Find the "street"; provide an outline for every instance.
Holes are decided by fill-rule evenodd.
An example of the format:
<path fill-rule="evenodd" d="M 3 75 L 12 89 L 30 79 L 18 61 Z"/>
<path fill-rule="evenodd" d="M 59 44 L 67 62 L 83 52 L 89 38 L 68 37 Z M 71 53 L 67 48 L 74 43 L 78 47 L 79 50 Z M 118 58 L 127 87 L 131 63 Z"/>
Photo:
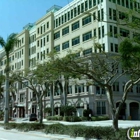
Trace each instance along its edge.
<path fill-rule="evenodd" d="M 22 132 L 15 130 L 6 130 L 0 127 L 0 140 L 59 140 L 57 139 L 56 139 L 52 137 L 52 138 L 47 136 L 47 135 L 44 134 L 40 132 L 35 132 L 37 133 L 31 132 Z"/>

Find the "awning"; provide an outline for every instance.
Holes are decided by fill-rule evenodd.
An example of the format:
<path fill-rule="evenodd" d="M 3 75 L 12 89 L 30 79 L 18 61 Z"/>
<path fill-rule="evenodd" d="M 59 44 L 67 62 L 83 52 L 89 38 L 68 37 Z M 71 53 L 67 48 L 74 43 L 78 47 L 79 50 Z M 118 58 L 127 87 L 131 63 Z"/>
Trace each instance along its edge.
<path fill-rule="evenodd" d="M 77 105 L 77 107 L 84 107 L 84 103 L 82 102 L 78 102 Z"/>
<path fill-rule="evenodd" d="M 68 106 L 72 106 L 72 103 L 70 102 L 67 103 Z"/>
<path fill-rule="evenodd" d="M 47 103 L 46 108 L 50 108 L 51 107 L 49 103 L 48 105 Z"/>
<path fill-rule="evenodd" d="M 54 107 L 60 107 L 62 105 L 60 103 L 56 103 L 55 105 L 54 103 Z"/>
<path fill-rule="evenodd" d="M 24 107 L 25 105 L 25 103 L 21 104 L 17 104 L 16 107 Z"/>

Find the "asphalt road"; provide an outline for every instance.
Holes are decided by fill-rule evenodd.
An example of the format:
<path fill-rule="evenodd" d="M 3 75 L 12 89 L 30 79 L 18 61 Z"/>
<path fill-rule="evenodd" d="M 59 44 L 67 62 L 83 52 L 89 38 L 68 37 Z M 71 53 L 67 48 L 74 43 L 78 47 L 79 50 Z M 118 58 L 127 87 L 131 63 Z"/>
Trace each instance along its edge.
<path fill-rule="evenodd" d="M 0 140 L 59 140 L 54 138 L 55 137 L 50 137 L 40 132 L 35 132 L 37 133 L 31 132 L 22 132 L 15 130 L 6 130 L 2 128 L 0 128 Z"/>

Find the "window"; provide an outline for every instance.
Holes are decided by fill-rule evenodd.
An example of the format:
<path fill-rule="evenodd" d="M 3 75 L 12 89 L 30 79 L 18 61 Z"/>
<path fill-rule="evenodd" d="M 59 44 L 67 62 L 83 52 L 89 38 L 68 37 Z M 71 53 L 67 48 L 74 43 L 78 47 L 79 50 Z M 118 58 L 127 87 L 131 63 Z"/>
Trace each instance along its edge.
<path fill-rule="evenodd" d="M 62 30 L 62 35 L 68 34 L 69 32 L 69 26 L 63 29 Z"/>
<path fill-rule="evenodd" d="M 110 43 L 110 49 L 112 53 L 114 49 L 113 48 L 113 43 Z"/>
<path fill-rule="evenodd" d="M 81 6 L 81 12 L 84 12 L 84 3 L 82 3 Z"/>
<path fill-rule="evenodd" d="M 104 26 L 102 26 L 102 37 L 104 37 Z"/>
<path fill-rule="evenodd" d="M 88 39 L 92 38 L 92 32 L 90 32 L 92 31 L 88 32 L 84 34 L 83 35 L 83 41 L 90 40 Z"/>
<path fill-rule="evenodd" d="M 110 25 L 110 37 L 112 37 L 113 36 L 113 32 L 112 25 Z"/>
<path fill-rule="evenodd" d="M 116 3 L 116 0 L 113 0 L 113 3 Z"/>
<path fill-rule="evenodd" d="M 100 40 L 101 37 L 101 30 L 99 26 L 98 31 L 98 36 Z"/>
<path fill-rule="evenodd" d="M 56 39 L 60 37 L 60 31 L 56 32 L 54 35 L 54 39 Z"/>
<path fill-rule="evenodd" d="M 68 89 L 68 94 L 72 94 L 72 86 L 69 86 Z"/>
<path fill-rule="evenodd" d="M 117 20 L 117 17 L 116 10 L 113 9 L 113 20 Z"/>
<path fill-rule="evenodd" d="M 119 82 L 115 82 L 113 85 L 113 91 L 119 91 Z"/>
<path fill-rule="evenodd" d="M 122 0 L 122 6 L 125 6 L 125 4 L 124 0 Z"/>
<path fill-rule="evenodd" d="M 42 25 L 41 27 L 41 35 L 42 33 Z"/>
<path fill-rule="evenodd" d="M 43 40 L 43 44 L 45 47 L 45 37 Z"/>
<path fill-rule="evenodd" d="M 89 0 L 89 8 L 93 7 L 92 6 L 92 0 Z"/>
<path fill-rule="evenodd" d="M 102 115 L 106 114 L 106 102 L 104 101 L 98 101 L 97 104 L 97 115 Z"/>
<path fill-rule="evenodd" d="M 47 28 L 49 28 L 49 22 L 47 22 Z"/>
<path fill-rule="evenodd" d="M 117 0 L 117 4 L 121 5 L 120 4 L 120 0 Z"/>
<path fill-rule="evenodd" d="M 94 12 L 93 15 L 93 20 L 96 20 L 96 12 Z"/>
<path fill-rule="evenodd" d="M 100 9 L 98 12 L 98 21 L 100 21 Z"/>
<path fill-rule="evenodd" d="M 54 50 L 57 52 L 61 51 L 60 50 L 60 45 L 58 45 L 54 47 Z"/>
<path fill-rule="evenodd" d="M 85 12 L 88 8 L 88 4 L 86 0 L 85 3 Z"/>
<path fill-rule="evenodd" d="M 82 19 L 82 25 L 85 25 L 91 22 L 91 16 L 88 16 Z"/>
<path fill-rule="evenodd" d="M 128 19 L 128 14 L 127 14 L 123 12 L 120 12 L 119 10 L 119 19 L 123 20 Z"/>
<path fill-rule="evenodd" d="M 113 9 L 109 8 L 109 19 L 112 19 L 112 10 Z"/>
<path fill-rule="evenodd" d="M 65 42 L 62 44 L 62 50 L 69 48 L 69 41 Z"/>
<path fill-rule="evenodd" d="M 77 13 L 77 11 L 75 7 L 74 9 L 74 17 L 76 17 Z"/>
<path fill-rule="evenodd" d="M 117 27 L 114 26 L 114 37 L 117 38 L 118 34 Z"/>
<path fill-rule="evenodd" d="M 115 44 L 115 52 L 118 53 L 118 44 Z"/>
<path fill-rule="evenodd" d="M 44 33 L 45 31 L 45 23 L 44 25 Z"/>
<path fill-rule="evenodd" d="M 96 86 L 96 94 L 105 94 L 105 89 L 101 88 L 98 86 Z"/>
<path fill-rule="evenodd" d="M 71 20 L 73 17 L 73 8 L 71 11 Z"/>
<path fill-rule="evenodd" d="M 37 42 L 37 46 L 39 47 L 39 39 Z"/>
<path fill-rule="evenodd" d="M 24 102 L 25 96 L 24 92 L 23 94 L 20 94 L 20 102 Z"/>
<path fill-rule="evenodd" d="M 96 0 L 93 0 L 93 6 L 96 6 Z"/>
<path fill-rule="evenodd" d="M 124 37 L 129 37 L 129 30 L 125 30 L 127 29 L 120 28 L 120 35 Z"/>
<path fill-rule="evenodd" d="M 37 32 L 39 35 L 39 29 L 38 27 Z"/>
<path fill-rule="evenodd" d="M 104 18 L 104 11 L 105 10 L 101 9 L 101 19 L 103 22 Z"/>
<path fill-rule="evenodd" d="M 46 52 L 48 55 L 49 51 L 49 48 L 47 48 Z"/>
<path fill-rule="evenodd" d="M 72 24 L 72 31 L 73 31 L 79 28 L 79 21 L 78 21 Z"/>
<path fill-rule="evenodd" d="M 94 37 L 96 37 L 97 36 L 96 31 L 96 29 L 95 28 L 93 34 L 94 32 Z"/>
<path fill-rule="evenodd" d="M 87 55 L 92 53 L 92 48 L 88 48 L 90 49 L 87 49 L 83 51 L 83 55 Z"/>
<path fill-rule="evenodd" d="M 80 5 L 78 5 L 78 16 L 80 13 Z"/>
<path fill-rule="evenodd" d="M 47 35 L 47 42 L 49 42 L 49 35 Z"/>
<path fill-rule="evenodd" d="M 140 93 L 140 85 L 138 85 L 140 84 L 136 85 L 136 93 Z"/>
<path fill-rule="evenodd" d="M 72 46 L 76 45 L 80 43 L 80 37 L 79 36 L 73 39 L 72 40 Z"/>

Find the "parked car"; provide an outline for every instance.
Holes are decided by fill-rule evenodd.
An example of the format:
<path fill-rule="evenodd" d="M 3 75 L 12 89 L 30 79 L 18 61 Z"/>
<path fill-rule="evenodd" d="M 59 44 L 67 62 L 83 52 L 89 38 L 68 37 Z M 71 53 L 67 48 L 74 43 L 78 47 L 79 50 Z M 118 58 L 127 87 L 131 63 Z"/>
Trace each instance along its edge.
<path fill-rule="evenodd" d="M 36 121 L 37 119 L 37 115 L 34 113 L 30 115 L 29 120 L 30 121 Z"/>

